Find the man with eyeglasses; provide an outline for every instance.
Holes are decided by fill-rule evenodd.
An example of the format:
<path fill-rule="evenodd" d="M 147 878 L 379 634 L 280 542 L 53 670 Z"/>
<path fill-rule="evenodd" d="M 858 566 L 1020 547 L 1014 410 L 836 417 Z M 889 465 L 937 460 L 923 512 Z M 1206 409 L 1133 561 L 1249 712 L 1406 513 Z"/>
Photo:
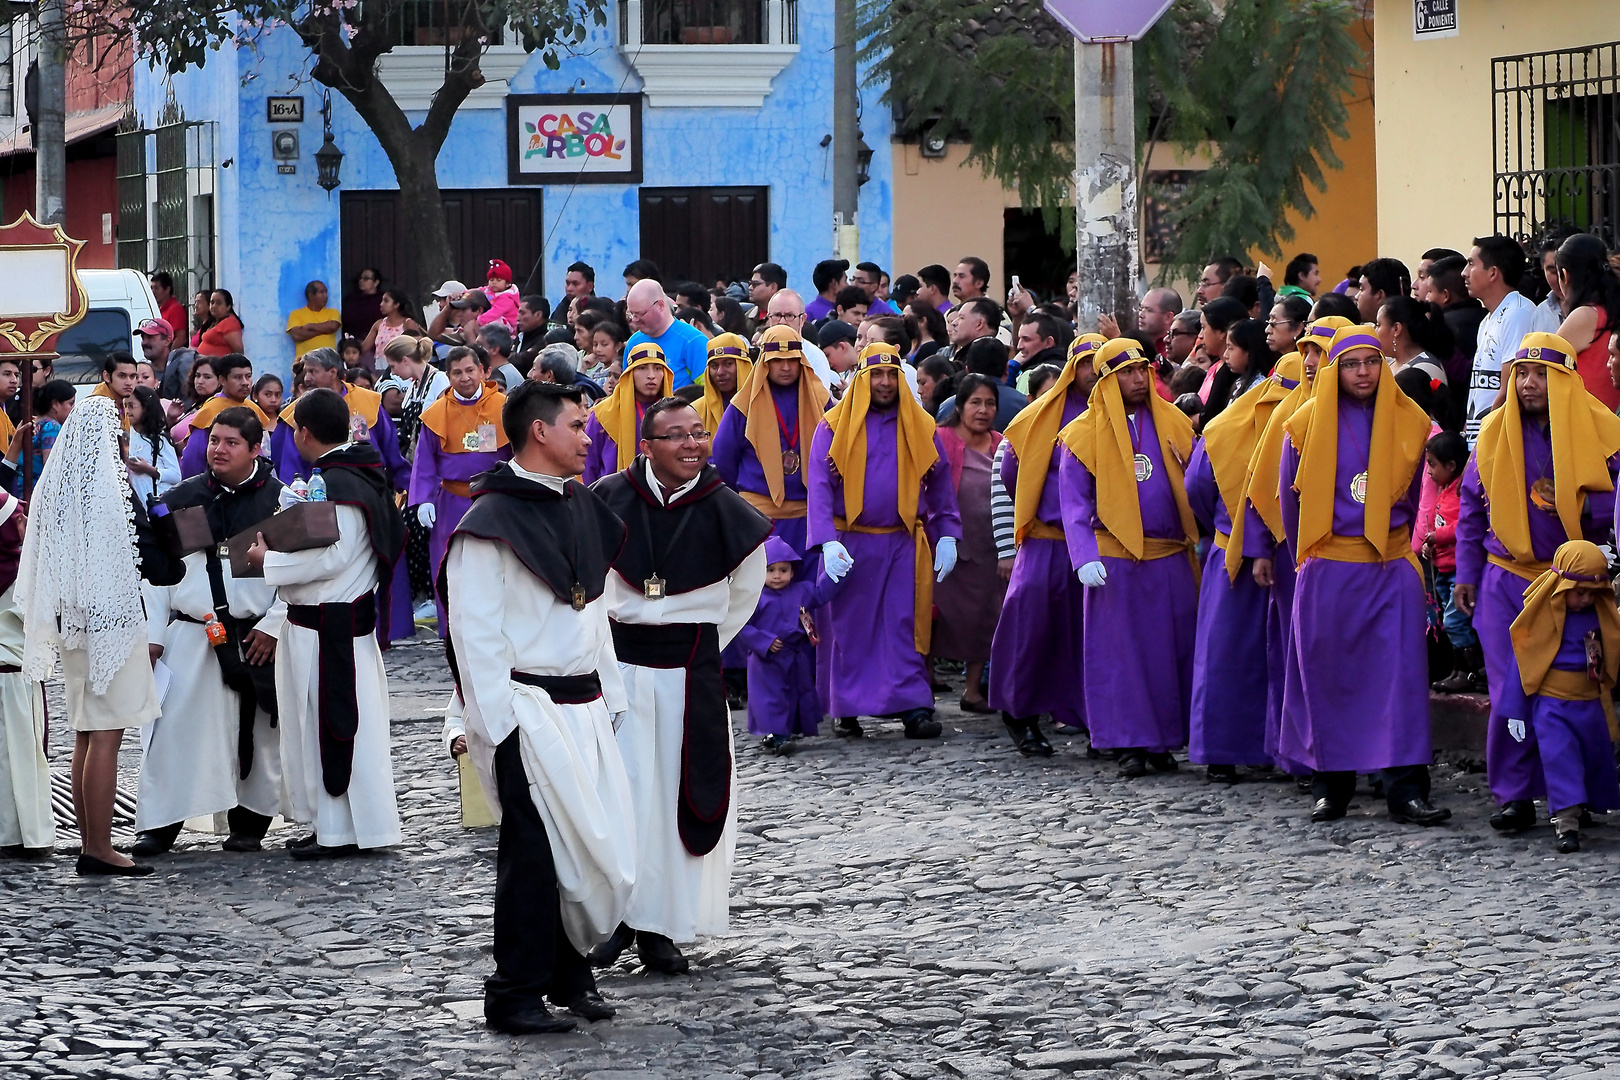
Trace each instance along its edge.
<path fill-rule="evenodd" d="M 1178 366 L 1188 363 L 1201 332 L 1201 322 L 1199 314 L 1195 309 L 1179 312 L 1173 319 L 1172 326 L 1167 336 L 1167 346 L 1166 359 L 1171 363 Z"/>
<path fill-rule="evenodd" d="M 627 525 L 626 539 L 606 584 L 610 624 L 629 707 L 616 735 L 631 787 L 637 847 L 636 880 L 622 925 L 589 955 L 593 966 L 611 966 L 633 942 L 644 968 L 668 974 L 684 973 L 689 965 L 676 943 L 727 932 L 729 915 L 728 894 L 737 823 L 733 786 L 732 737 L 720 653 L 754 613 L 765 579 L 764 544 L 773 523 L 726 485 L 709 461 L 711 436 L 695 408 L 679 398 L 666 398 L 650 405 L 642 419 L 639 454 L 629 468 L 601 480 L 591 488 Z"/>
<path fill-rule="evenodd" d="M 1243 266 L 1241 261 L 1230 255 L 1215 260 L 1204 267 L 1195 294 L 1197 303 L 1202 305 L 1222 295 L 1225 286 L 1234 274 L 1240 272 Z"/>
<path fill-rule="evenodd" d="M 783 288 L 774 293 L 767 304 L 765 327 L 784 326 L 794 331 L 803 338 L 807 319 L 804 302 L 796 291 Z M 813 341 L 806 339 L 802 342 L 805 359 L 825 387 L 829 388 L 837 384 L 837 380 L 824 353 Z"/>
<path fill-rule="evenodd" d="M 763 312 L 772 299 L 787 286 L 787 278 L 785 270 L 777 264 L 766 261 L 753 268 L 749 283 L 750 300 Z"/>
<path fill-rule="evenodd" d="M 626 295 L 626 315 L 633 333 L 626 344 L 627 357 L 641 343 L 650 342 L 659 346 L 672 373 L 674 387 L 693 385 L 707 366 L 707 338 L 697 328 L 674 317 L 669 298 L 658 281 L 649 278 L 637 281 Z"/>

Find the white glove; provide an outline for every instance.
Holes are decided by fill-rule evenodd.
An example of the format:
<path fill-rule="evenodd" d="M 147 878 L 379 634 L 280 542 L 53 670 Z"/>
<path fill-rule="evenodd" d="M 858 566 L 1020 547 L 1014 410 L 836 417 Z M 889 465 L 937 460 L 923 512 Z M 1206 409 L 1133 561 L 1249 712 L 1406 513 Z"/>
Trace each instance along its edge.
<path fill-rule="evenodd" d="M 1507 727 L 1511 736 L 1516 742 L 1523 743 L 1527 735 L 1527 731 L 1525 723 L 1522 719 L 1515 719 L 1511 718 L 1507 720 Z"/>
<path fill-rule="evenodd" d="M 936 547 L 935 559 L 933 568 L 936 575 L 936 582 L 943 582 L 952 571 L 957 561 L 957 542 L 955 538 L 947 536 L 940 538 Z"/>
<path fill-rule="evenodd" d="M 1077 570 L 1077 574 L 1081 583 L 1088 588 L 1095 588 L 1100 587 L 1106 583 L 1107 577 L 1106 569 L 1103 563 L 1099 560 L 1085 564 Z"/>
<path fill-rule="evenodd" d="M 822 546 L 823 565 L 829 579 L 836 583 L 846 575 L 853 566 L 853 559 L 843 545 L 836 541 L 829 541 Z"/>
<path fill-rule="evenodd" d="M 418 506 L 417 518 L 421 526 L 428 529 L 433 528 L 436 518 L 436 507 L 430 502 L 424 502 Z"/>

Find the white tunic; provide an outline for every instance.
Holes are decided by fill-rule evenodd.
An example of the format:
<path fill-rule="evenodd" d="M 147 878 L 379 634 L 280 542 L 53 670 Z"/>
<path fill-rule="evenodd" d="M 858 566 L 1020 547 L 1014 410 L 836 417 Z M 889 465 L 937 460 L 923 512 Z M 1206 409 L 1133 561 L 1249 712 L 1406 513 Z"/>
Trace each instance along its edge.
<path fill-rule="evenodd" d="M 254 757 L 248 777 L 240 778 L 237 752 L 239 695 L 223 683 L 217 658 L 202 625 L 174 618 L 179 614 L 200 620 L 214 609 L 204 552 L 186 555 L 182 580 L 173 586 L 143 585 L 150 643 L 163 647 L 163 663 L 173 672 L 161 715 L 140 729 L 143 754 L 137 800 L 136 830 L 143 831 L 225 811 L 239 805 L 270 818 L 283 813 L 280 735 L 263 708 L 256 711 L 254 727 Z M 233 579 L 228 560 L 222 560 L 223 584 L 232 615 L 239 618 L 263 617 L 257 629 L 279 639 L 286 606 L 277 600 L 275 589 L 261 579 Z"/>
<path fill-rule="evenodd" d="M 629 782 L 612 730 L 612 716 L 625 710 L 625 695 L 612 647 L 604 597 L 578 612 L 558 600 L 505 545 L 464 535 L 453 538 L 447 557 L 450 632 L 459 665 L 468 746 L 498 821 L 500 813 L 493 773 L 494 748 L 516 731 L 531 797 L 545 827 L 554 860 L 564 927 L 573 946 L 583 953 L 608 938 L 623 920 L 636 872 L 636 844 Z M 585 704 L 557 704 L 542 689 L 511 680 L 512 670 L 542 675 L 578 675 L 598 672 L 603 697 Z"/>
<path fill-rule="evenodd" d="M 388 690 L 382 659 L 374 633 L 354 638 L 358 727 L 354 738 L 351 779 L 345 795 L 333 797 L 324 788 L 319 742 L 318 631 L 287 622 L 282 629 L 277 655 L 276 677 L 287 815 L 298 822 L 312 824 L 322 846 L 358 845 L 363 848 L 391 846 L 402 839 L 391 764 Z M 287 605 L 352 602 L 376 588 L 378 575 L 363 512 L 354 506 L 336 506 L 340 540 L 326 547 L 296 552 L 270 552 L 265 556 L 264 579 Z"/>
<path fill-rule="evenodd" d="M 629 710 L 618 730 L 618 739 L 635 800 L 638 857 L 636 881 L 625 922 L 632 927 L 683 942 L 726 933 L 729 927 L 729 888 L 736 841 L 739 790 L 735 766 L 728 814 L 720 841 L 705 857 L 693 857 L 686 849 L 679 835 L 677 817 L 685 723 L 686 670 L 651 668 L 621 663 Z M 697 590 L 651 601 L 615 573 L 609 573 L 606 597 L 612 620 L 630 624 L 714 623 L 718 626 L 719 647 L 724 649 L 755 612 L 765 576 L 766 558 L 763 545 L 756 548 L 729 578 Z M 654 491 L 663 494 L 656 480 L 650 480 Z"/>
<path fill-rule="evenodd" d="M 0 846 L 22 845 L 31 848 L 49 848 L 54 845 L 55 833 L 50 797 L 50 773 L 43 746 L 45 727 L 44 699 L 41 685 L 20 672 L 0 673 Z M 20 667 L 23 647 L 23 617 L 15 601 L 13 585 L 0 594 L 0 664 Z M 15 499 L 6 502 L 13 511 L 18 504 Z M 0 523 L 10 511 L 0 510 Z"/>

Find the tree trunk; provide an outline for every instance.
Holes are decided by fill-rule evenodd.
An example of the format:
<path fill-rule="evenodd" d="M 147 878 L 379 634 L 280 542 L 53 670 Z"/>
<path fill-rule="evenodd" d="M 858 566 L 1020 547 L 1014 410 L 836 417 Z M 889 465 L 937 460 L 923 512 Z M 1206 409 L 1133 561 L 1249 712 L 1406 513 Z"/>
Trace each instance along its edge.
<path fill-rule="evenodd" d="M 396 151 L 383 144 L 394 167 L 400 190 L 401 225 L 411 239 L 415 258 L 418 293 L 413 299 L 420 309 L 442 282 L 453 278 L 455 272 L 441 194 L 436 175 L 437 148 L 428 147 L 420 132 L 412 132 L 405 146 Z"/>

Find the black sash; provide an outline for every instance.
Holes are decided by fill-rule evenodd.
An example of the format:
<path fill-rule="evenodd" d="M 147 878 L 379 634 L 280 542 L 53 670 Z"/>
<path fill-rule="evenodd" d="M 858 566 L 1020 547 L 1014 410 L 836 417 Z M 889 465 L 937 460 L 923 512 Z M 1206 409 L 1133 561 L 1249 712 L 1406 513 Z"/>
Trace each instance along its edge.
<path fill-rule="evenodd" d="M 205 550 L 205 562 L 215 615 L 227 631 L 227 640 L 212 646 L 225 686 L 237 693 L 239 701 L 237 746 L 239 778 L 246 779 L 251 771 L 254 748 L 253 730 L 256 711 L 262 706 L 270 717 L 273 727 L 278 721 L 273 660 L 263 665 L 249 665 L 242 655 L 246 635 L 257 626 L 260 618 L 238 619 L 231 614 L 223 578 L 223 569 L 216 545 Z"/>
<path fill-rule="evenodd" d="M 557 704 L 584 704 L 601 698 L 601 685 L 598 673 L 594 672 L 578 675 L 552 676 L 514 670 L 509 673 L 512 681 L 536 687 L 542 690 Z"/>
<path fill-rule="evenodd" d="M 611 626 L 617 658 L 623 663 L 652 668 L 685 669 L 686 689 L 680 787 L 677 803 L 677 825 L 684 845 L 690 854 L 701 857 L 713 850 L 721 838 L 729 808 L 732 771 L 730 716 L 723 682 L 716 624 L 709 623 L 654 625 L 627 624 L 614 621 Z"/>
<path fill-rule="evenodd" d="M 354 739 L 358 725 L 358 708 L 354 640 L 375 632 L 377 612 L 374 593 L 366 593 L 351 603 L 288 606 L 288 622 L 318 631 L 319 738 L 324 787 L 335 798 L 347 792 L 351 777 Z"/>

